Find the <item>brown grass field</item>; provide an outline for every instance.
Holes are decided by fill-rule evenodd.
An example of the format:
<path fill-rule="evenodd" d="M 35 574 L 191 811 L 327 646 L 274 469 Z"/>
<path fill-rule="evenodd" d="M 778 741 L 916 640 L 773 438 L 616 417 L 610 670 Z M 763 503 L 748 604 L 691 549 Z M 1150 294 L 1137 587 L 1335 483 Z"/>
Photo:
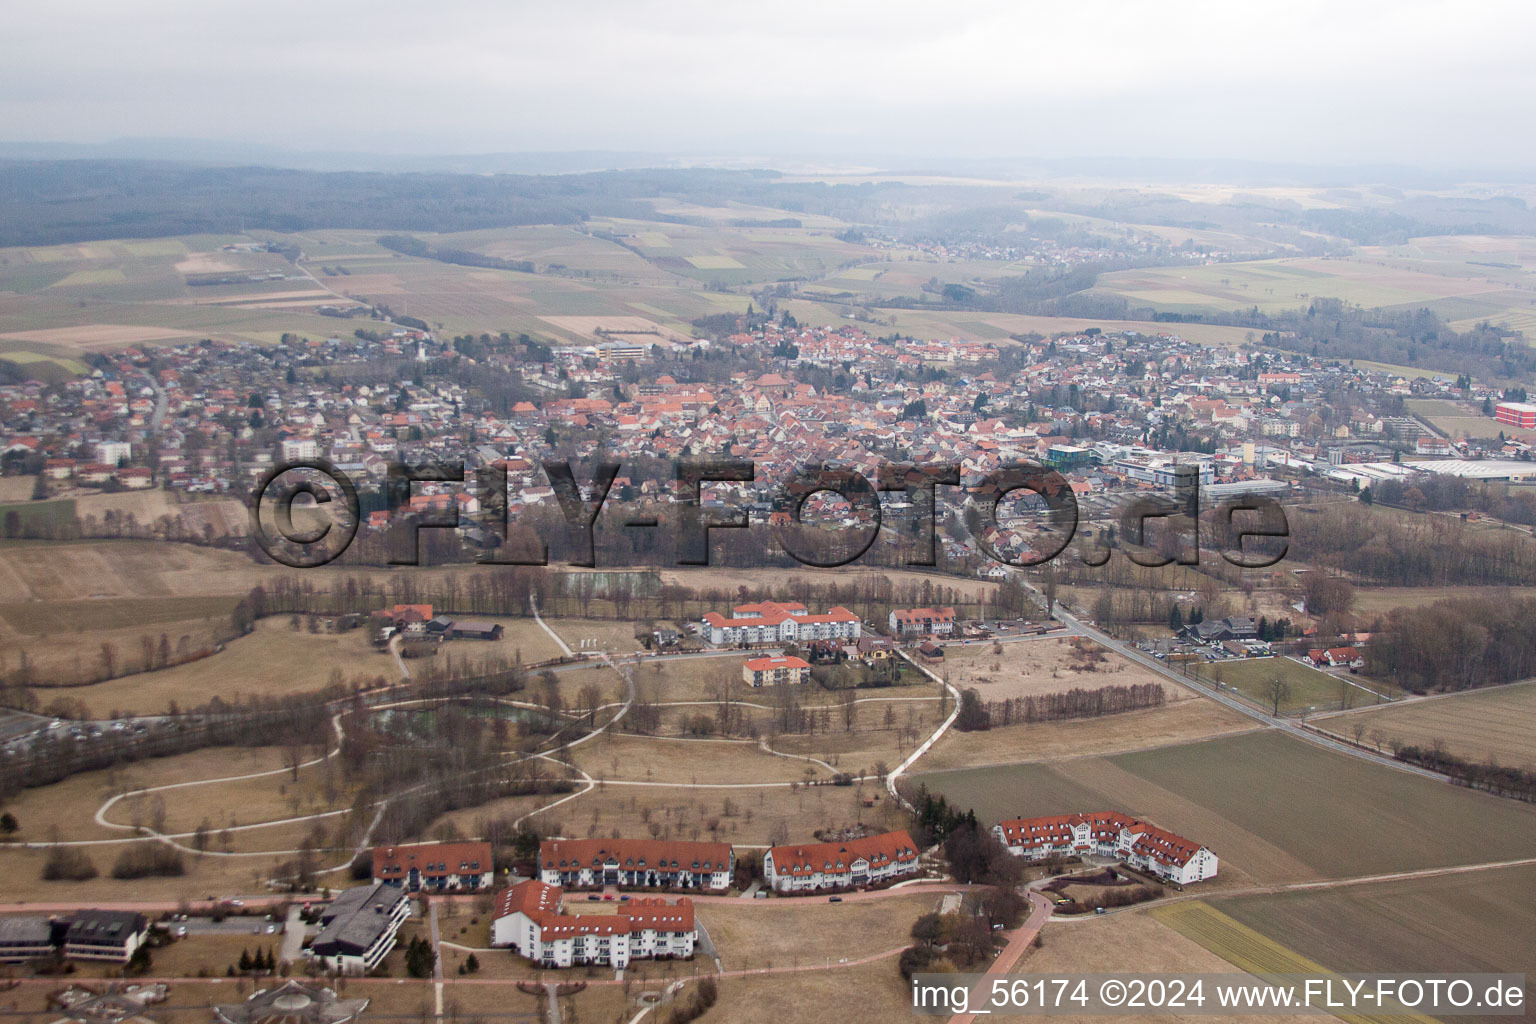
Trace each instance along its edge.
<path fill-rule="evenodd" d="M 561 618 L 552 619 L 546 618 L 545 622 L 575 651 L 592 650 L 602 650 L 614 654 L 629 654 L 643 649 L 634 636 L 634 625 L 627 621 Z M 559 656 L 558 646 L 544 634 L 554 652 L 550 657 Z M 581 641 L 588 641 L 590 646 L 584 648 Z M 530 621 L 529 625 L 538 630 L 537 624 Z M 541 660 L 531 658 L 525 660 Z"/>
<path fill-rule="evenodd" d="M 314 691 L 336 681 L 368 685 L 398 682 L 401 676 L 394 658 L 386 651 L 373 647 L 364 628 L 340 634 L 314 633 L 292 627 L 290 616 L 273 616 L 258 622 L 252 634 L 229 641 L 223 650 L 196 661 L 153 672 L 128 675 L 102 683 L 36 690 L 45 705 L 54 697 L 82 702 L 92 715 L 104 718 L 112 712 L 160 713 L 173 701 L 181 708 L 194 707 L 216 694 L 227 700 L 257 696 L 282 696 Z M 473 671 L 489 665 L 512 664 L 520 653 L 525 664 L 560 654 L 557 646 L 531 619 L 498 619 L 508 630 L 500 641 L 459 640 L 446 643 L 433 658 L 406 660 L 413 674 L 448 670 L 452 666 Z M 145 633 L 153 637 L 165 631 L 174 647 L 183 633 L 191 637 L 194 647 L 205 644 L 218 622 L 211 620 L 190 623 L 173 621 L 139 629 L 117 629 L 75 644 L 31 643 L 28 650 L 44 652 L 34 659 L 41 669 L 49 652 L 61 667 L 78 661 L 93 669 L 99 662 L 101 642 L 115 642 L 122 665 L 136 666 L 140 658 L 138 642 Z M 54 606 L 28 604 L 0 609 L 8 621 L 37 608 Z M 218 601 L 191 599 L 159 599 L 173 610 L 181 604 L 206 607 Z M 140 602 L 103 602 L 130 615 Z"/>
<path fill-rule="evenodd" d="M 339 635 L 313 634 L 291 628 L 286 618 L 271 618 L 260 621 L 251 635 L 230 641 L 222 652 L 194 662 L 154 672 L 136 674 L 93 685 L 72 687 L 51 692 L 83 702 L 93 715 L 103 718 L 113 709 L 144 714 L 164 712 L 172 702 L 186 709 L 216 694 L 226 699 L 282 696 L 318 690 L 339 675 L 341 682 L 377 680 L 398 681 L 399 673 L 393 657 L 372 647 L 362 629 Z M 86 656 L 95 656 L 94 646 Z"/>
<path fill-rule="evenodd" d="M 909 990 L 897 970 L 895 957 L 868 964 L 789 974 L 725 979 L 719 983 L 719 1001 L 701 1020 L 707 1024 L 730 1022 L 734 1024 L 841 1024 L 852 1019 L 878 1021 L 905 1019 L 912 1012 Z"/>
<path fill-rule="evenodd" d="M 1002 700 L 1071 690 L 1075 688 L 1092 689 L 1109 685 L 1127 686 L 1148 683 L 1160 683 L 1170 702 L 1196 698 L 1195 692 L 1176 685 L 1083 637 L 1043 637 L 1006 643 L 975 643 L 968 645 L 946 645 L 942 674 L 958 689 L 976 688 L 984 700 Z"/>
<path fill-rule="evenodd" d="M 990 823 L 1004 817 L 1109 809 L 1135 814 L 1209 846 L 1222 860 L 1216 886 L 1343 877 L 1521 858 L 1536 844 L 1536 807 L 1449 786 L 1328 751 L 1271 730 L 1105 757 L 1087 757 L 1053 763 L 929 773 L 914 777 Z M 1470 845 L 1460 837 L 1476 832 L 1482 839 Z M 1434 829 L 1420 827 L 1428 820 L 1438 823 Z"/>
<path fill-rule="evenodd" d="M 1495 760 L 1501 764 L 1520 767 L 1536 766 L 1536 730 L 1530 726 L 1536 711 L 1536 680 L 1453 694 L 1328 717 L 1317 721 L 1318 726 L 1353 741 L 1357 725 L 1366 727 L 1360 739 L 1374 746 L 1379 733 L 1385 746 L 1394 741 L 1426 747 L 1440 740 L 1451 754 L 1474 760 Z"/>
<path fill-rule="evenodd" d="M 88 855 L 101 875 L 89 881 L 40 881 L 46 854 L 42 849 L 0 849 L 0 896 L 9 902 L 54 903 L 90 906 L 94 902 L 175 901 L 188 897 L 269 896 L 265 880 L 273 876 L 284 858 L 275 856 L 231 857 L 186 857 L 186 873 L 178 877 L 154 877 L 125 881 L 111 879 L 110 871 L 120 849 L 117 845 L 88 848 Z"/>
<path fill-rule="evenodd" d="M 5 808 L 16 816 L 21 826 L 20 839 L 32 842 L 48 841 L 55 828 L 59 839 L 119 839 L 128 834 L 121 830 L 103 828 L 93 821 L 97 809 L 114 794 L 155 786 L 268 771 L 283 767 L 282 751 L 273 747 L 229 747 L 212 748 L 164 758 L 155 758 L 112 769 L 81 773 L 53 785 L 22 790 L 5 801 Z M 218 791 L 222 786 L 213 784 L 167 792 L 167 811 L 180 795 Z M 122 810 L 116 816 L 126 823 Z"/>
<path fill-rule="evenodd" d="M 14 331 L 0 334 L 0 338 L 11 340 L 37 343 L 83 351 L 108 351 L 146 342 L 175 342 L 195 335 L 187 331 L 160 327 L 105 324 L 83 324 L 78 326 L 26 331 Z"/>
<path fill-rule="evenodd" d="M 698 906 L 698 918 L 717 946 L 725 971 L 825 964 L 829 956 L 834 963 L 841 958 L 855 959 L 906 945 L 911 925 L 920 915 L 939 909 L 939 895 L 927 893 L 832 905 L 824 899 L 777 899 L 738 906 L 716 903 Z"/>
<path fill-rule="evenodd" d="M 719 818 L 721 839 L 739 846 L 766 846 L 777 828 L 793 839 L 808 839 L 816 829 L 849 827 L 863 822 L 893 828 L 907 827 L 905 817 L 892 809 L 882 793 L 874 808 L 862 808 L 858 787 L 815 786 L 792 789 L 786 786 L 722 789 L 611 786 L 596 789 L 531 819 L 542 832 L 582 838 L 608 836 L 616 828 L 621 835 L 646 836 L 653 822 L 676 838 L 687 838 L 697 826 L 703 839 L 709 837 L 708 821 Z M 866 795 L 877 795 L 873 784 L 861 790 Z"/>
<path fill-rule="evenodd" d="M 593 776 L 616 780 L 691 784 L 726 782 L 789 782 L 830 777 L 830 773 L 812 762 L 772 756 L 748 740 L 671 739 L 667 738 L 615 735 L 606 732 L 597 739 L 574 748 L 572 761 Z"/>
<path fill-rule="evenodd" d="M 1188 742 L 1226 733 L 1247 731 L 1255 726 L 1252 720 L 1209 699 L 1179 701 L 1170 705 L 1098 718 L 1007 726 L 980 732 L 962 733 L 951 730 L 915 764 L 915 769 L 924 772 L 1015 763 L 1050 761 L 1081 756 L 1118 754 L 1150 747 Z"/>

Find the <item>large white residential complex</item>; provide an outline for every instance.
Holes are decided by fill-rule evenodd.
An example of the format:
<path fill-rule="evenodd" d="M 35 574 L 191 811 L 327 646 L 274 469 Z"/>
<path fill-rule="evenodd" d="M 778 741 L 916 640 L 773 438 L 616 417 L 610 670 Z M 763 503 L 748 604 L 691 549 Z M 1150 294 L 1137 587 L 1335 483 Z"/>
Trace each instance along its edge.
<path fill-rule="evenodd" d="M 918 869 L 918 848 L 907 832 L 903 830 L 849 841 L 775 846 L 764 855 L 763 870 L 766 881 L 778 893 L 791 893 L 830 889 L 850 889 L 881 884 L 915 874 Z"/>
<path fill-rule="evenodd" d="M 993 829 L 994 834 L 1013 854 L 1037 861 L 1048 857 L 1090 854 L 1120 857 L 1131 867 L 1180 884 L 1195 882 L 1217 875 L 1218 857 L 1204 846 L 1148 823 L 1115 811 L 1088 814 L 1057 815 L 1001 821 Z"/>
<path fill-rule="evenodd" d="M 838 639 L 858 639 L 861 635 L 860 619 L 845 607 L 835 606 L 825 614 L 811 615 L 802 603 L 763 602 L 734 606 L 730 618 L 714 612 L 703 615 L 701 634 L 712 645 L 727 646 L 792 642 L 802 644 L 817 640 Z"/>
<path fill-rule="evenodd" d="M 562 888 L 527 879 L 499 894 L 491 930 L 491 946 L 511 948 L 544 968 L 594 964 L 623 969 L 635 958 L 687 958 L 693 955 L 697 937 L 693 905 L 685 896 L 670 904 L 660 897 L 634 898 L 616 907 L 616 913 L 566 914 L 562 912 Z"/>

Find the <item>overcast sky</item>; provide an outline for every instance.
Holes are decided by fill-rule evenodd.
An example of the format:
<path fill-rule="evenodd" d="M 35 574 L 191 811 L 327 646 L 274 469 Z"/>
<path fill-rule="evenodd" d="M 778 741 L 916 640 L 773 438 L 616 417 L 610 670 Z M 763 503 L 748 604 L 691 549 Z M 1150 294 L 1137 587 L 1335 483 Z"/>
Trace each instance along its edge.
<path fill-rule="evenodd" d="M 1444 2 L 1134 2 L 779 2 L 431 0 L 8 0 L 0 6 L 0 139 L 93 142 L 136 136 L 239 140 L 299 148 L 424 153 L 613 149 L 730 154 L 822 153 L 921 156 L 1209 156 L 1307 162 L 1536 164 L 1536 4 Z"/>

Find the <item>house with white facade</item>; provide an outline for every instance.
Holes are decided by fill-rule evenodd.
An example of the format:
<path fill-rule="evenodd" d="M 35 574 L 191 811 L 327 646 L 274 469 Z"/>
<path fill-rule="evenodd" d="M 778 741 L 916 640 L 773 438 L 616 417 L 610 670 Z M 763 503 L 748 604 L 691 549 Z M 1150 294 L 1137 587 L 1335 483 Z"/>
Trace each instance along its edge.
<path fill-rule="evenodd" d="M 1219 862 L 1215 854 L 1200 844 L 1116 811 L 1086 814 L 1055 815 L 1002 821 L 993 827 L 994 836 L 1012 853 L 1032 860 L 1093 854 L 1122 858 L 1128 866 L 1183 885 L 1216 876 Z"/>
<path fill-rule="evenodd" d="M 748 659 L 742 666 L 743 681 L 749 686 L 756 687 L 803 684 L 810 680 L 810 664 L 803 659 L 791 656 Z"/>
<path fill-rule="evenodd" d="M 683 891 L 726 892 L 734 875 L 734 853 L 729 843 L 641 839 L 575 839 L 545 841 L 540 844 L 539 859 L 540 879 L 548 885 L 582 889 L 609 886 L 632 889 L 661 889 Z"/>
<path fill-rule="evenodd" d="M 131 959 L 134 953 L 148 939 L 149 923 L 142 913 L 131 911 L 88 909 L 71 915 L 65 934 L 63 949 L 64 956 L 75 959 L 106 961 L 125 964 Z"/>
<path fill-rule="evenodd" d="M 861 624 L 857 615 L 843 606 L 835 606 L 823 614 L 810 614 L 804 604 L 766 601 L 733 607 L 730 617 L 713 612 L 704 614 L 699 632 L 708 643 L 718 646 L 732 646 L 744 644 L 794 643 L 805 644 L 815 640 L 840 639 L 857 640 L 861 635 Z"/>
<path fill-rule="evenodd" d="M 860 888 L 884 884 L 918 873 L 919 849 L 908 833 L 903 830 L 839 842 L 795 844 L 772 847 L 764 856 L 763 867 L 765 880 L 774 891 L 787 894 Z"/>
<path fill-rule="evenodd" d="M 525 880 L 498 894 L 491 929 L 491 946 L 511 948 L 543 968 L 597 965 L 623 969 L 634 959 L 676 959 L 692 957 L 697 940 L 697 930 L 692 902 L 684 896 L 671 903 L 659 897 L 634 898 L 617 906 L 616 913 L 570 914 L 562 912 L 563 889 L 537 880 Z"/>
<path fill-rule="evenodd" d="M 893 609 L 889 617 L 889 629 L 892 634 L 899 637 L 916 636 L 948 636 L 954 632 L 956 617 L 954 607 L 946 607 L 939 608 Z"/>

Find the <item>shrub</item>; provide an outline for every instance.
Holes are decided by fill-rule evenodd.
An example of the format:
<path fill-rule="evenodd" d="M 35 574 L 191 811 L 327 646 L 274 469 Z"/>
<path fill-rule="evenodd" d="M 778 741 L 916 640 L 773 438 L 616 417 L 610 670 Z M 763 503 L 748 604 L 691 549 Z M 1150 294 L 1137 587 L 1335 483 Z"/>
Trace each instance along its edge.
<path fill-rule="evenodd" d="M 99 872 L 94 864 L 84 852 L 70 847 L 54 846 L 50 850 L 42 871 L 42 880 L 59 880 L 82 881 L 96 878 Z"/>
<path fill-rule="evenodd" d="M 119 855 L 112 869 L 112 877 L 118 879 L 132 879 L 155 876 L 171 877 L 185 874 L 184 860 L 179 850 L 157 843 L 139 843 L 131 846 Z"/>

